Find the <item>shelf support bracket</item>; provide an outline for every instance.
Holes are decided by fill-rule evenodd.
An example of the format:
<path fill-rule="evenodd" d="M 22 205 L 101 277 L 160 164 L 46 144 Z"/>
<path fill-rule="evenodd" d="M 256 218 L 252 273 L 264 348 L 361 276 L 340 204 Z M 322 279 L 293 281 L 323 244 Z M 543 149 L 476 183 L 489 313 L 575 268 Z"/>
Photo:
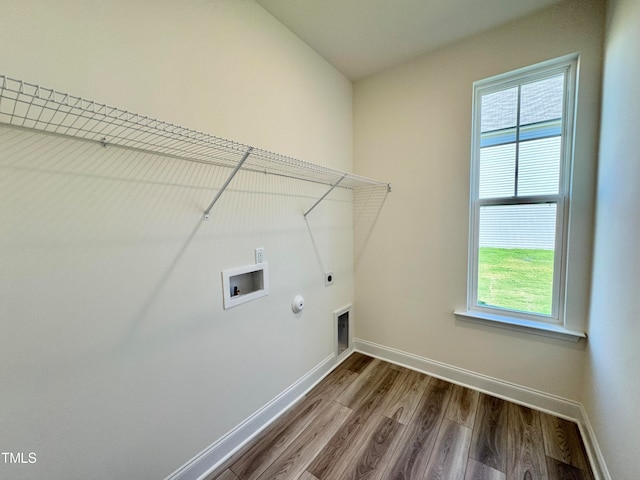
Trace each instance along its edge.
<path fill-rule="evenodd" d="M 346 172 L 336 183 L 332 185 L 330 189 L 321 197 L 315 202 L 313 206 L 306 211 L 303 215 L 305 219 L 309 213 L 323 200 L 333 191 L 333 189 L 337 187 L 347 175 Z"/>
<path fill-rule="evenodd" d="M 219 190 L 214 198 L 208 207 L 205 211 L 203 217 L 204 221 L 209 220 L 209 215 L 211 210 L 237 173 L 241 168 L 251 153 L 254 147 L 249 147 L 239 162 L 235 167 L 223 185 Z"/>

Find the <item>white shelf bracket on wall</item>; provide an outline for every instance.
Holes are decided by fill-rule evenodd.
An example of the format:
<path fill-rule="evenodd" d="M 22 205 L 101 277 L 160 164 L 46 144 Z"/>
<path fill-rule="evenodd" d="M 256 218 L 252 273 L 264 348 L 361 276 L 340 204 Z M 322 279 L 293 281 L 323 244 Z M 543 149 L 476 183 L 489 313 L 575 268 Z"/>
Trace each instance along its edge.
<path fill-rule="evenodd" d="M 233 170 L 208 207 L 205 211 L 203 217 L 204 221 L 209 220 L 209 215 L 211 210 L 234 177 L 241 168 L 248 158 L 254 148 L 249 147 L 245 153 L 242 158 Z"/>
<path fill-rule="evenodd" d="M 313 206 L 311 207 L 303 214 L 304 218 L 306 218 L 309 213 L 323 200 L 343 181 L 346 176 L 346 174 L 345 174 L 334 184 L 333 184 L 327 192 L 315 202 Z"/>
<path fill-rule="evenodd" d="M 102 147 L 113 146 L 231 169 L 231 172 L 202 217 L 207 220 L 212 208 L 239 171 L 256 172 L 314 183 L 331 187 L 310 209 L 304 213 L 304 218 L 337 187 L 358 192 L 386 189 L 386 193 L 390 192 L 390 184 L 256 148 L 219 137 L 92 101 L 27 82 L 0 75 L 0 124 L 94 142 Z"/>

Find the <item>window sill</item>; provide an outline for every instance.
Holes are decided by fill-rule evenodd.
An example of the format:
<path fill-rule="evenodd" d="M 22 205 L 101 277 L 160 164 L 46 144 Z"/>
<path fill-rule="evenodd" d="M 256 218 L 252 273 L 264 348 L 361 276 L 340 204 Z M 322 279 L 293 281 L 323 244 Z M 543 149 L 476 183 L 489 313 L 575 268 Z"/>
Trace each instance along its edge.
<path fill-rule="evenodd" d="M 576 342 L 587 337 L 584 332 L 569 330 L 560 326 L 538 322 L 497 315 L 483 312 L 469 311 L 454 311 L 454 314 L 460 319 L 507 329 L 559 339 L 567 341 Z"/>

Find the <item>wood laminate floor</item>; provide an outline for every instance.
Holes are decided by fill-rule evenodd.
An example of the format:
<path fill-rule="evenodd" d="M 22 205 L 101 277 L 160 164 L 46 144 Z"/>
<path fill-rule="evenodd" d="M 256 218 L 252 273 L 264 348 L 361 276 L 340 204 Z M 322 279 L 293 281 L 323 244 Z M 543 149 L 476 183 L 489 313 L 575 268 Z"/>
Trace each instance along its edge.
<path fill-rule="evenodd" d="M 577 425 L 569 421 L 515 404 L 355 352 L 324 379 L 301 400 L 210 476 L 208 480 L 244 480 L 289 479 L 293 480 L 420 479 L 447 480 L 594 480 Z"/>

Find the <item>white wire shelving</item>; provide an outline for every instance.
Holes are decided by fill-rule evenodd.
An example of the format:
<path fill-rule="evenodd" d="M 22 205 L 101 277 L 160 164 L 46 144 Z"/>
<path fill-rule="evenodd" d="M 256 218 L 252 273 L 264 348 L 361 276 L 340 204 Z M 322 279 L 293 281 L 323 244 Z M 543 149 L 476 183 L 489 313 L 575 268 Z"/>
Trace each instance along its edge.
<path fill-rule="evenodd" d="M 391 192 L 390 184 L 278 154 L 117 108 L 23 81 L 0 75 L 0 123 L 99 143 L 104 147 L 111 145 L 224 167 L 232 169 L 229 176 L 204 213 L 204 218 L 208 219 L 211 210 L 238 171 L 243 170 L 287 177 L 330 186 L 325 194 L 304 213 L 305 218 L 335 187 L 351 189 L 355 191 L 362 188 L 385 188 Z"/>

